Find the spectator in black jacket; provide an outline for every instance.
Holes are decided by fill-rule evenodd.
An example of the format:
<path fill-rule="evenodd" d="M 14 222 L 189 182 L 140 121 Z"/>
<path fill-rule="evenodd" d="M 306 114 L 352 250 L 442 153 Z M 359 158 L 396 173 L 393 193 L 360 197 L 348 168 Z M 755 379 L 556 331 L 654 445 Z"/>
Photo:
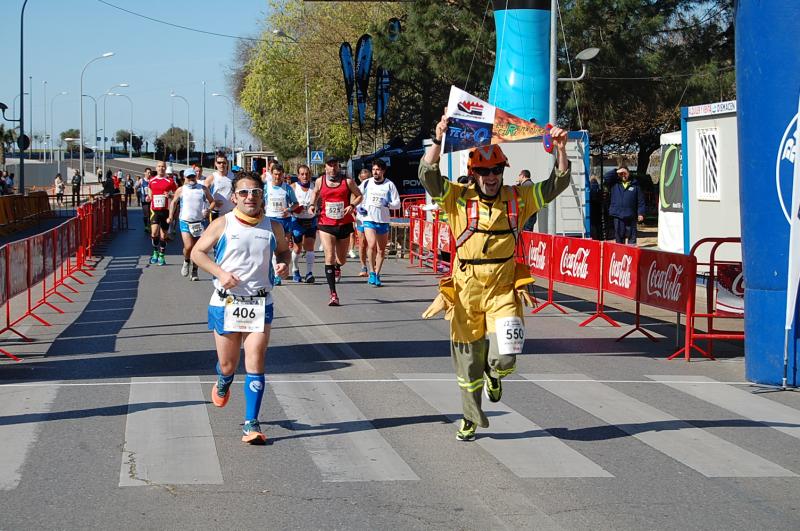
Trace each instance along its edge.
<path fill-rule="evenodd" d="M 616 171 L 619 180 L 610 185 L 609 189 L 610 197 L 610 204 L 609 213 L 613 220 L 616 243 L 627 243 L 635 246 L 637 239 L 637 221 L 640 222 L 644 220 L 645 206 L 644 195 L 637 181 L 630 178 L 630 170 L 625 166 L 620 166 Z"/>

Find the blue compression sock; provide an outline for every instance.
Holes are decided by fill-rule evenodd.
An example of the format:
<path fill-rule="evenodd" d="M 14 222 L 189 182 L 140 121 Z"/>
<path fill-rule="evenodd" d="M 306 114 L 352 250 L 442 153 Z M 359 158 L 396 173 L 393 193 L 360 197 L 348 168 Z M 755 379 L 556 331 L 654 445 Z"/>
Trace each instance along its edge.
<path fill-rule="evenodd" d="M 258 419 L 258 415 L 261 405 L 264 392 L 265 380 L 264 374 L 253 374 L 247 373 L 244 382 L 244 392 L 246 405 L 245 408 L 245 421 Z"/>

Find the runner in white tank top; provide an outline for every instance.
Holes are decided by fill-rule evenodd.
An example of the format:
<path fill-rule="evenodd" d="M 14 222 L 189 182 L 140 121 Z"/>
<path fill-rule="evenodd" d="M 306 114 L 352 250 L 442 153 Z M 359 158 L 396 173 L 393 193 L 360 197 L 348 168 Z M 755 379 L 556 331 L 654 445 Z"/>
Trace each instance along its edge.
<path fill-rule="evenodd" d="M 241 172 L 233 183 L 235 209 L 221 218 L 214 220 L 194 247 L 191 258 L 200 267 L 214 276 L 215 290 L 208 307 L 209 330 L 213 330 L 218 358 L 217 369 L 218 379 L 211 392 L 212 401 L 216 407 L 224 407 L 230 398 L 230 389 L 239 360 L 241 348 L 244 347 L 246 376 L 244 383 L 245 411 L 242 441 L 249 444 L 264 444 L 266 440 L 259 423 L 258 417 L 265 386 L 264 365 L 273 313 L 272 300 L 270 293 L 272 286 L 271 261 L 273 253 L 277 256 L 276 274 L 284 278 L 288 275 L 289 249 L 281 225 L 263 218 L 263 193 L 262 184 L 258 176 L 250 172 Z M 207 254 L 214 248 L 216 260 L 212 260 Z"/>
<path fill-rule="evenodd" d="M 197 181 L 197 175 L 193 169 L 189 169 L 184 172 L 185 184 L 176 191 L 174 198 L 170 205 L 167 222 L 171 223 L 175 218 L 176 205 L 180 204 L 179 228 L 183 244 L 183 252 L 184 260 L 181 270 L 181 276 L 188 277 L 191 264 L 191 281 L 199 281 L 197 265 L 190 263 L 190 255 L 193 248 L 206 225 L 203 214 L 209 204 L 212 208 L 216 203 L 208 189 Z"/>
<path fill-rule="evenodd" d="M 234 205 L 231 200 L 232 184 L 233 174 L 229 171 L 227 158 L 222 154 L 215 156 L 215 166 L 217 170 L 205 180 L 204 185 L 208 187 L 217 203 L 216 209 L 212 210 L 210 218 L 212 221 L 218 217 L 224 215 L 233 210 Z"/>
<path fill-rule="evenodd" d="M 294 282 L 314 283 L 313 267 L 315 259 L 315 243 L 317 228 L 317 216 L 308 209 L 312 204 L 314 192 L 314 184 L 311 180 L 311 172 L 308 166 L 301 164 L 298 168 L 298 181 L 292 185 L 298 203 L 301 210 L 295 212 L 292 221 L 292 269 Z M 306 274 L 301 278 L 298 262 L 299 255 L 305 251 Z"/>

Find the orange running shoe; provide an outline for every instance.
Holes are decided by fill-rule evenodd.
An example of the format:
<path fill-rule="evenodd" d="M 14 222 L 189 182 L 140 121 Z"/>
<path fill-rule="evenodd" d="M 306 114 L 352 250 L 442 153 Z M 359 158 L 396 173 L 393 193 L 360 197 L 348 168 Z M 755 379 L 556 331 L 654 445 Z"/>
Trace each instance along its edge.
<path fill-rule="evenodd" d="M 244 423 L 243 430 L 242 442 L 253 445 L 262 445 L 266 444 L 267 437 L 262 433 L 260 425 L 258 420 L 249 420 Z"/>
<path fill-rule="evenodd" d="M 224 407 L 227 403 L 230 397 L 230 386 L 226 387 L 224 394 L 221 396 L 219 392 L 219 382 L 213 385 L 211 396 L 212 402 L 215 406 L 220 408 Z"/>

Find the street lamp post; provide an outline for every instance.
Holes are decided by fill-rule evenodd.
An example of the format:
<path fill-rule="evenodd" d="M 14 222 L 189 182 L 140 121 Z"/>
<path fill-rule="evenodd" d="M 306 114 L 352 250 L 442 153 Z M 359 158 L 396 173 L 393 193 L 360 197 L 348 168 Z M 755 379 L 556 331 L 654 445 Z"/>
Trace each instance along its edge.
<path fill-rule="evenodd" d="M 304 67 L 304 84 L 305 106 L 306 130 L 306 165 L 310 166 L 310 132 L 309 109 L 308 80 L 307 72 Z M 296 44 L 300 44 L 297 39 L 287 34 L 282 30 L 272 30 L 274 35 L 288 39 Z"/>
<path fill-rule="evenodd" d="M 130 105 L 130 117 L 129 140 L 128 144 L 129 150 L 129 158 L 132 159 L 133 128 L 133 104 L 132 99 L 128 96 L 124 94 L 116 93 L 112 93 L 109 95 L 114 96 L 123 97 L 127 99 Z"/>
<path fill-rule="evenodd" d="M 186 148 L 187 152 L 186 162 L 187 166 L 191 163 L 189 162 L 190 156 L 190 108 L 188 100 L 184 97 L 177 94 L 173 92 L 169 95 L 172 97 L 182 99 L 186 103 L 187 107 L 187 144 Z"/>
<path fill-rule="evenodd" d="M 232 161 L 232 165 L 235 164 L 235 147 L 236 143 L 235 130 L 235 105 L 232 99 L 225 95 L 218 93 L 212 93 L 212 97 L 221 97 L 227 100 L 231 106 L 232 116 L 232 147 L 231 151 Z"/>
<path fill-rule="evenodd" d="M 43 147 L 44 161 L 47 162 L 47 155 L 49 150 L 47 148 L 47 82 L 46 79 L 43 83 L 43 89 L 44 93 L 43 102 L 43 119 L 44 124 L 43 131 L 43 140 L 44 144 Z"/>
<path fill-rule="evenodd" d="M 50 102 L 50 135 L 51 161 L 54 160 L 54 122 L 54 118 L 53 113 L 55 100 L 60 96 L 69 94 L 65 91 L 63 91 L 53 96 Z M 60 159 L 59 161 L 59 172 L 60 170 Z"/>
<path fill-rule="evenodd" d="M 17 113 L 16 112 L 16 101 L 20 98 L 20 94 L 17 94 L 12 101 L 12 117 L 16 117 Z M 16 152 L 16 143 L 12 143 L 12 156 L 14 156 Z M 20 122 L 20 119 L 13 119 L 8 121 L 12 121 Z M 29 92 L 25 92 L 21 95 L 29 95 Z M 20 135 L 22 134 L 21 125 L 20 127 Z"/>
<path fill-rule="evenodd" d="M 96 98 L 92 96 L 87 94 L 83 94 L 83 97 L 89 98 L 93 100 L 94 112 L 94 138 L 96 142 L 98 132 L 97 121 L 97 103 Z M 97 166 L 96 165 L 96 158 L 97 156 L 95 152 L 93 159 L 93 172 L 96 173 Z"/>
<path fill-rule="evenodd" d="M 21 11 L 20 18 L 20 63 L 19 86 L 19 94 L 24 94 L 24 41 L 23 37 L 24 33 L 24 16 L 25 10 L 28 0 L 24 0 Z M 24 149 L 21 149 L 19 160 L 19 188 L 22 194 L 25 194 Z M 24 135 L 24 114 L 23 110 L 24 104 L 24 98 L 21 102 L 19 119 L 20 131 L 20 136 Z"/>
<path fill-rule="evenodd" d="M 105 177 L 106 145 L 107 132 L 106 127 L 106 104 L 107 96 L 113 95 L 112 90 L 119 87 L 124 88 L 129 87 L 129 83 L 118 83 L 109 88 L 105 93 L 99 96 L 103 98 L 103 132 L 102 157 L 102 173 Z"/>
<path fill-rule="evenodd" d="M 79 134 L 80 144 L 79 148 L 80 154 L 80 172 L 82 176 L 85 170 L 84 165 L 83 142 L 83 77 L 86 70 L 90 64 L 98 60 L 110 57 L 114 55 L 114 52 L 107 52 L 99 56 L 94 58 L 85 64 L 80 75 L 80 93 L 81 97 L 79 98 L 80 102 L 80 123 Z"/>

